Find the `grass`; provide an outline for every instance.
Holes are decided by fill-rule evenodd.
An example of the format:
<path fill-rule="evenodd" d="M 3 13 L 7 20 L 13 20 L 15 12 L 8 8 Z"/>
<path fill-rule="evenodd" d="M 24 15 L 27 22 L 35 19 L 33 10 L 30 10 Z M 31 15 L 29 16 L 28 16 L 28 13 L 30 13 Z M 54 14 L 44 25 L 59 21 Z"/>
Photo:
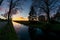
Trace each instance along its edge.
<path fill-rule="evenodd" d="M 0 39 L 3 40 L 18 40 L 17 34 L 16 33 L 13 27 L 13 25 L 11 21 L 9 23 L 4 26 L 5 27 L 1 29 L 0 32 Z"/>
<path fill-rule="evenodd" d="M 49 28 L 47 29 L 55 30 L 56 31 L 60 31 L 60 24 L 58 23 L 54 24 L 49 24 L 48 26 Z"/>

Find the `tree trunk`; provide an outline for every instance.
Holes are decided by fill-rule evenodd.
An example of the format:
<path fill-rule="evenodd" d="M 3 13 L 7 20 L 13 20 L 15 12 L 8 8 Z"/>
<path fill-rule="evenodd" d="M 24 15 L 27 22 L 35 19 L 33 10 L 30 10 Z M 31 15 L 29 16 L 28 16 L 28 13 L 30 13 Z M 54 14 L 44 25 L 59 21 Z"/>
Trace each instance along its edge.
<path fill-rule="evenodd" d="M 11 10 L 9 10 L 8 15 L 8 23 L 10 20 L 10 16 Z"/>
<path fill-rule="evenodd" d="M 11 19 L 10 14 L 11 13 L 12 5 L 13 0 L 11 0 L 10 3 L 8 15 L 8 24 L 10 20 Z"/>
<path fill-rule="evenodd" d="M 49 11 L 47 14 L 47 19 L 49 23 L 50 21 L 50 17 L 49 13 L 50 15 Z"/>
<path fill-rule="evenodd" d="M 48 0 L 46 0 L 46 1 L 47 13 L 46 11 L 47 15 L 48 23 L 50 23 L 50 11 L 49 7 Z"/>

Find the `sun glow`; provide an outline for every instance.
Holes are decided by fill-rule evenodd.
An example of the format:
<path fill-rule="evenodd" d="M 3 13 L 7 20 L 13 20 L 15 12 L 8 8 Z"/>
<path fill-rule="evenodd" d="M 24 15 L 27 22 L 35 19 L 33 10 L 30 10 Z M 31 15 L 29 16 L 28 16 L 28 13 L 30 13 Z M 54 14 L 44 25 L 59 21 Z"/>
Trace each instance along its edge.
<path fill-rule="evenodd" d="M 28 18 L 26 17 L 22 17 L 19 13 L 17 14 L 16 14 L 12 16 L 12 20 L 19 21 L 28 21 Z"/>
<path fill-rule="evenodd" d="M 21 21 L 28 21 L 28 18 L 18 17 L 14 17 L 16 18 L 12 18 L 12 20 Z"/>

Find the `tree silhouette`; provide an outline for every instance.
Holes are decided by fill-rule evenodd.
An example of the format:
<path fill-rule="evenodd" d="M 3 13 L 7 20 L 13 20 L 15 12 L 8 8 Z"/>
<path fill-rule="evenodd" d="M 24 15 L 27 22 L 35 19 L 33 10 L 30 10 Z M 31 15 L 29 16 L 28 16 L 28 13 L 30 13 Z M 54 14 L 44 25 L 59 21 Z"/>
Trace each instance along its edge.
<path fill-rule="evenodd" d="M 30 22 L 33 23 L 30 21 L 34 21 L 35 18 L 36 20 L 36 14 L 35 10 L 33 6 L 31 6 L 29 14 L 29 18 L 28 16 Z M 35 40 L 35 37 L 36 29 L 33 28 L 35 27 L 31 27 L 29 26 L 28 30 L 31 40 Z"/>
<path fill-rule="evenodd" d="M 45 12 L 47 15 L 48 22 L 50 22 L 50 14 L 51 10 L 53 10 L 57 7 L 56 4 L 58 1 L 60 1 L 60 0 L 32 0 L 35 1 L 33 3 L 35 7 L 37 7 L 36 3 L 37 3 L 40 9 L 44 11 L 42 12 Z M 38 4 L 38 2 L 39 2 L 39 3 Z"/>
<path fill-rule="evenodd" d="M 56 14 L 55 14 L 53 19 L 58 20 L 56 21 L 60 21 L 60 6 L 59 6 Z"/>
<path fill-rule="evenodd" d="M 9 6 L 8 17 L 8 23 L 11 18 L 10 15 L 11 11 L 15 8 L 19 9 L 19 10 L 23 8 L 20 6 L 24 4 L 22 3 L 26 1 L 23 0 L 8 0 Z"/>
<path fill-rule="evenodd" d="M 17 14 L 18 9 L 17 11 L 17 9 L 12 9 L 10 15 L 9 15 L 11 19 L 12 17 L 12 15 Z M 3 17 L 8 18 L 8 12 L 5 12 L 5 14 L 2 14 Z"/>
<path fill-rule="evenodd" d="M 29 15 L 29 21 L 34 21 L 35 18 L 36 20 L 36 13 L 33 6 L 31 6 L 31 9 Z"/>
<path fill-rule="evenodd" d="M 2 4 L 3 0 L 0 0 L 0 6 Z"/>
<path fill-rule="evenodd" d="M 12 9 L 15 8 L 16 4 L 19 0 L 17 0 L 14 2 L 13 3 L 14 0 L 9 0 L 10 2 L 9 8 L 8 17 L 8 23 L 11 17 L 10 18 L 10 14 Z"/>

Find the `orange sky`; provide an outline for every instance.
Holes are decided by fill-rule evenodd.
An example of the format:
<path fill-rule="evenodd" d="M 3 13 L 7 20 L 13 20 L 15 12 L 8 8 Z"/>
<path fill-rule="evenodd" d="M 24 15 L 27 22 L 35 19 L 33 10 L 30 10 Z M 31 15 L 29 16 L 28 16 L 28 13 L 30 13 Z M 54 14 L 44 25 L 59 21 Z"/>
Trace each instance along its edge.
<path fill-rule="evenodd" d="M 20 17 L 15 17 L 13 18 L 12 19 L 12 20 L 23 21 L 28 21 L 28 18 Z"/>

